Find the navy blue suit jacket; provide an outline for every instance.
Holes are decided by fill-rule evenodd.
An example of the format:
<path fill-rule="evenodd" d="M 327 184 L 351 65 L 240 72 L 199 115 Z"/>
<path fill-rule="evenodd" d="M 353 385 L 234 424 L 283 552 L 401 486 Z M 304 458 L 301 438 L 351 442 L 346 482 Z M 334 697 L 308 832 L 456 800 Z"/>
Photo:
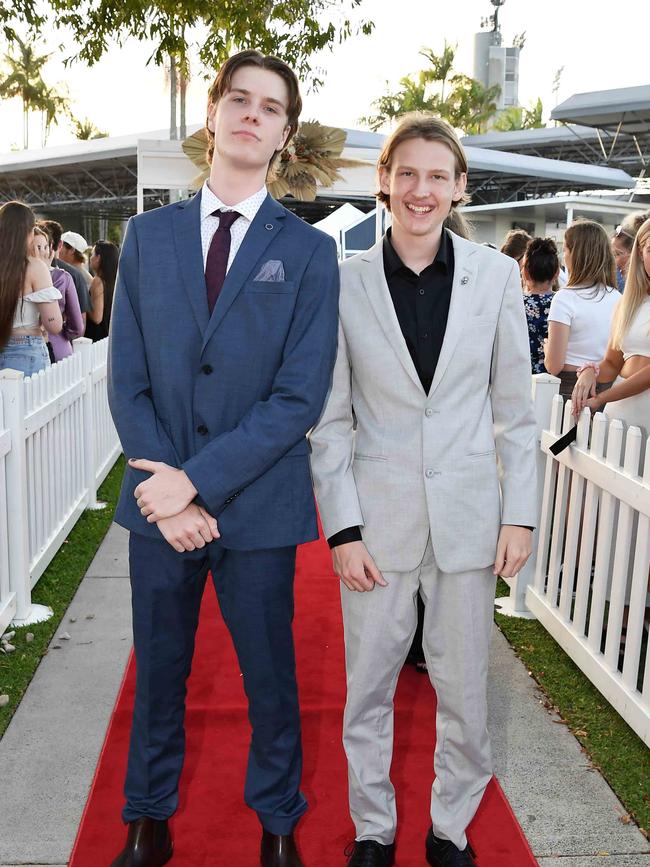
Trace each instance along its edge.
<path fill-rule="evenodd" d="M 193 199 L 137 215 L 129 221 L 121 255 L 111 322 L 109 356 L 109 403 L 126 457 L 151 459 L 184 469 L 198 491 L 197 501 L 218 519 L 222 544 L 229 549 L 252 550 L 298 544 L 318 537 L 306 434 L 319 418 L 330 383 L 337 342 L 339 275 L 334 240 L 304 222 L 268 196 L 254 219 L 229 270 L 213 313 L 209 315 L 201 245 L 199 192 Z M 115 520 L 135 533 L 162 538 L 157 526 L 141 516 L 132 491 L 148 475 L 127 468 Z M 255 281 L 261 267 L 271 259 L 283 262 L 284 282 Z"/>

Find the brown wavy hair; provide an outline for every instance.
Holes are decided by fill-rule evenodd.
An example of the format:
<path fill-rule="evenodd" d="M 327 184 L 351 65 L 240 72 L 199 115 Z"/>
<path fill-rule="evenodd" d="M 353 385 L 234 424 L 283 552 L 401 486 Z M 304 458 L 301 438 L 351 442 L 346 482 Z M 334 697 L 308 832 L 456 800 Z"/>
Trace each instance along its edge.
<path fill-rule="evenodd" d="M 11 335 L 16 308 L 23 294 L 28 263 L 27 239 L 35 224 L 35 217 L 30 207 L 16 201 L 10 201 L 0 207 L 0 351 L 5 347 Z"/>
<path fill-rule="evenodd" d="M 578 220 L 567 229 L 564 236 L 564 245 L 569 248 L 571 255 L 571 266 L 567 288 L 591 287 L 602 283 L 607 287 L 612 287 L 616 285 L 615 262 L 607 233 L 602 225 L 594 221 L 588 220 Z"/>
<path fill-rule="evenodd" d="M 299 89 L 299 83 L 295 73 L 285 62 L 276 57 L 269 55 L 264 55 L 256 50 L 244 50 L 232 56 L 222 65 L 208 93 L 208 113 L 211 106 L 215 105 L 231 88 L 232 77 L 237 70 L 244 66 L 253 66 L 274 72 L 284 80 L 288 91 L 287 122 L 290 132 L 284 146 L 286 147 L 298 129 L 299 117 L 302 110 L 302 101 Z M 207 160 L 210 165 L 214 154 L 214 146 L 215 138 L 214 134 L 208 127 L 208 116 L 206 122 L 205 128 L 208 140 Z M 281 151 L 277 151 L 273 156 L 269 165 L 270 170 Z"/>

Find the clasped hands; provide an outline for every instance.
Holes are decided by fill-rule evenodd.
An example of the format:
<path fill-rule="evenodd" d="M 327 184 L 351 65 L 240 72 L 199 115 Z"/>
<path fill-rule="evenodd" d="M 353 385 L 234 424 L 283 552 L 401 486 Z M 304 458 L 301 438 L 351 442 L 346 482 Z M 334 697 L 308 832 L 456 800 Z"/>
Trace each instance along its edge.
<path fill-rule="evenodd" d="M 374 589 L 375 584 L 384 587 L 388 585 L 362 541 L 354 541 L 337 546 L 333 549 L 332 554 L 334 571 L 350 591 L 366 592 Z M 504 578 L 514 577 L 523 568 L 532 551 L 532 531 L 526 527 L 502 524 L 498 540 L 493 573 Z"/>
<path fill-rule="evenodd" d="M 179 553 L 203 548 L 206 544 L 220 537 L 217 521 L 204 509 L 193 502 L 198 492 L 184 471 L 172 467 L 164 463 L 142 459 L 129 459 L 129 466 L 137 470 L 151 473 L 150 477 L 136 487 L 134 493 L 138 507 L 149 523 L 156 523 L 165 540 Z"/>

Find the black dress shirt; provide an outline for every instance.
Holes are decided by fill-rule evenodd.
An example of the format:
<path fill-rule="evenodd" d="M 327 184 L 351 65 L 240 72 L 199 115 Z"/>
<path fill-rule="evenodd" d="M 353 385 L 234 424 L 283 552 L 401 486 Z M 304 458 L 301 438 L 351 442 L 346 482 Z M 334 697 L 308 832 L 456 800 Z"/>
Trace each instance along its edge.
<path fill-rule="evenodd" d="M 434 260 L 418 275 L 402 262 L 391 242 L 391 229 L 387 230 L 383 244 L 383 260 L 385 276 L 402 333 L 424 391 L 428 393 L 433 379 L 443 342 L 448 318 L 454 272 L 454 260 L 453 243 L 449 234 L 443 231 L 439 248 Z M 349 527 L 328 538 L 330 548 L 353 541 L 359 541 L 362 537 L 360 527 Z"/>

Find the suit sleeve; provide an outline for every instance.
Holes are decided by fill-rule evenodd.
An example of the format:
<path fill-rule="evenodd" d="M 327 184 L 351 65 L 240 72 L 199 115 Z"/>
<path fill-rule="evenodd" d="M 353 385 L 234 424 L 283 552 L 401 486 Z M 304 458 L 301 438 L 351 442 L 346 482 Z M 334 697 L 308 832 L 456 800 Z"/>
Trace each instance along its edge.
<path fill-rule="evenodd" d="M 338 349 L 330 392 L 320 420 L 310 435 L 311 449 L 311 464 L 317 502 L 325 537 L 330 539 L 341 531 L 350 528 L 363 526 L 364 522 L 352 467 L 354 448 L 354 418 L 351 391 L 351 367 L 348 348 L 342 323 L 339 323 Z"/>
<path fill-rule="evenodd" d="M 301 280 L 280 366 L 276 374 L 269 398 L 254 404 L 234 429 L 215 437 L 198 453 L 183 464 L 183 468 L 197 490 L 200 498 L 216 514 L 234 496 L 269 469 L 287 452 L 299 443 L 318 419 L 327 393 L 336 351 L 336 329 L 339 288 L 339 279 L 335 242 L 326 237 L 317 245 Z"/>
<path fill-rule="evenodd" d="M 164 462 L 174 467 L 180 467 L 180 460 L 170 440 L 158 420 L 152 400 L 144 340 L 139 317 L 138 295 L 139 290 L 138 244 L 136 226 L 131 218 L 128 225 L 120 258 L 111 318 L 108 359 L 108 394 L 111 413 L 126 456 Z M 150 473 L 138 473 L 138 479 L 148 478 Z"/>
<path fill-rule="evenodd" d="M 496 447 L 502 496 L 502 524 L 536 527 L 537 523 L 536 453 L 537 445 L 536 425 L 531 394 L 530 351 L 519 269 L 515 262 L 507 281 L 498 320 L 491 369 L 491 399 Z"/>

